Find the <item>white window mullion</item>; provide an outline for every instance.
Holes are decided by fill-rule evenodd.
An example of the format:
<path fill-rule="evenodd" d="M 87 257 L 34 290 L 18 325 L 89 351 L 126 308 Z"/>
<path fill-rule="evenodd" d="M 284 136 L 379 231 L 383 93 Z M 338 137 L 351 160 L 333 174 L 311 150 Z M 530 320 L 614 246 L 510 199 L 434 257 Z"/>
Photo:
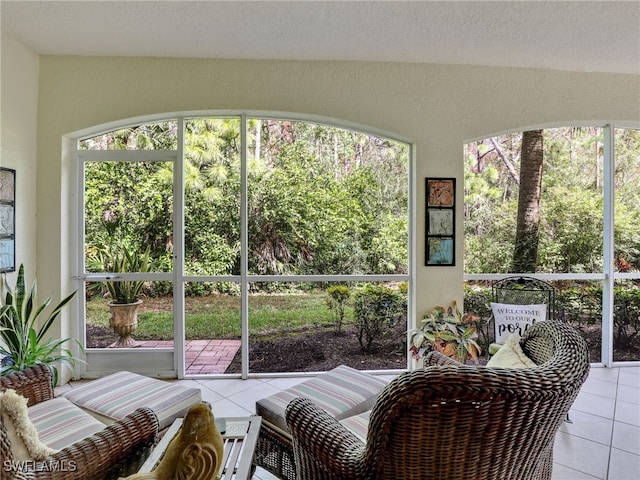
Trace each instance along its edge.
<path fill-rule="evenodd" d="M 184 255 L 184 168 L 185 161 L 184 156 L 184 118 L 177 118 L 177 137 L 178 149 L 176 158 L 174 162 L 173 175 L 173 235 L 174 239 L 173 246 L 173 293 L 174 303 L 173 308 L 174 330 L 174 365 L 178 378 L 182 379 L 185 375 L 185 326 L 186 320 L 185 316 Z"/>
<path fill-rule="evenodd" d="M 605 277 L 603 284 L 602 327 L 602 362 L 606 367 L 611 367 L 613 360 L 613 330 L 614 326 L 613 317 L 615 276 L 614 253 L 614 204 L 614 178 L 615 172 L 614 157 L 614 130 L 611 125 L 607 125 L 603 128 L 604 152 L 604 211 L 603 216 L 604 220 L 603 243 L 603 266 Z"/>
<path fill-rule="evenodd" d="M 409 169 L 408 188 L 409 192 L 408 199 L 408 249 L 408 277 L 407 281 L 409 286 L 407 302 L 407 345 L 411 345 L 411 330 L 418 327 L 418 322 L 416 312 L 416 307 L 414 299 L 416 298 L 416 283 L 415 281 L 417 256 L 416 249 L 418 244 L 416 227 L 417 223 L 416 217 L 417 193 L 416 158 L 415 144 L 411 142 L 409 152 Z M 407 369 L 412 369 L 413 365 L 413 360 L 411 355 L 407 355 Z"/>
<path fill-rule="evenodd" d="M 248 155 L 248 124 L 246 115 L 242 115 L 240 132 L 241 136 L 241 169 L 240 173 L 241 177 L 240 209 L 241 249 L 241 283 L 240 287 L 241 291 L 241 376 L 244 380 L 248 377 L 249 369 L 249 298 L 248 269 L 248 185 L 247 177 L 248 173 L 247 163 Z"/>
<path fill-rule="evenodd" d="M 72 219 L 72 226 L 78 234 L 74 238 L 77 243 L 71 247 L 75 250 L 75 255 L 69 255 L 75 263 L 72 267 L 72 271 L 76 278 L 77 290 L 83 293 L 76 295 L 77 301 L 77 315 L 75 321 L 75 339 L 86 349 L 86 326 L 85 317 L 86 307 L 85 282 L 77 277 L 84 275 L 85 269 L 85 229 L 84 196 L 85 186 L 84 163 L 79 157 L 78 146 L 77 139 L 71 140 L 72 168 L 73 177 L 76 183 L 78 193 L 75 204 L 76 212 Z M 81 351 L 77 344 L 72 342 L 70 346 L 75 357 L 86 359 L 86 355 Z M 78 375 L 82 377 L 87 369 L 85 364 L 78 364 L 75 368 Z"/>

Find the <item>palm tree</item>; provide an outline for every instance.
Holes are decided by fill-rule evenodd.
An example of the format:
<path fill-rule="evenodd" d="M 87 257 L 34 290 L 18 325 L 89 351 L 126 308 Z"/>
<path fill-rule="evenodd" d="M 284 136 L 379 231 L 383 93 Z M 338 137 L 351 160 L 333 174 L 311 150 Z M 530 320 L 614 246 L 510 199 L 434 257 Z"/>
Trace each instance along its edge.
<path fill-rule="evenodd" d="M 543 167 L 543 130 L 534 130 L 523 132 L 520 171 L 520 181 L 518 203 L 516 234 L 512 271 L 518 273 L 535 272 L 537 263 L 539 235 L 541 190 Z"/>

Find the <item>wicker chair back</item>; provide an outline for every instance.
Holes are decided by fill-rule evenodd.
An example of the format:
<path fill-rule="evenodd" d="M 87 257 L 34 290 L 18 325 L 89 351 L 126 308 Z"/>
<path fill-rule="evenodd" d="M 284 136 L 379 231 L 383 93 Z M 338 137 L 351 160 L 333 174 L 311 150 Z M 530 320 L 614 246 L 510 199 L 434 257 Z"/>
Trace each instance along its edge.
<path fill-rule="evenodd" d="M 565 324 L 545 321 L 532 326 L 521 340 L 522 349 L 539 366 L 527 369 L 507 369 L 462 365 L 434 351 L 427 357 L 425 369 L 401 374 L 386 387 L 372 410 L 365 444 L 340 424 L 305 399 L 295 399 L 287 408 L 287 422 L 292 432 L 297 478 L 308 480 L 392 479 L 397 480 L 422 478 L 447 479 L 551 479 L 554 438 L 588 374 L 589 362 L 586 343 L 574 329 Z"/>

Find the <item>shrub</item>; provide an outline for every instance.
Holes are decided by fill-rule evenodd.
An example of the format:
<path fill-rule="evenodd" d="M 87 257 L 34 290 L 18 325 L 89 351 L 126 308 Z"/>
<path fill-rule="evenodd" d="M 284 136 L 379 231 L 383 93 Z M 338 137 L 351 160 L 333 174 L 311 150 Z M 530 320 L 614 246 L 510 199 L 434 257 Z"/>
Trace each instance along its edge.
<path fill-rule="evenodd" d="M 464 296 L 463 311 L 474 312 L 474 318 L 473 322 L 478 334 L 477 341 L 482 351 L 487 351 L 494 338 L 495 334 L 493 330 L 492 314 L 489 302 L 493 301 L 491 288 L 480 285 L 472 285 L 474 286 L 465 285 L 464 292 Z"/>
<path fill-rule="evenodd" d="M 614 338 L 619 343 L 622 348 L 628 348 L 640 332 L 640 289 L 628 286 L 615 288 L 614 291 L 615 298 L 614 305 Z"/>
<path fill-rule="evenodd" d="M 400 296 L 391 289 L 385 286 L 379 285 L 366 285 L 363 289 L 355 294 L 354 307 L 355 321 L 358 333 L 358 340 L 363 351 L 370 352 L 373 342 L 383 334 L 385 326 L 390 327 L 402 316 L 402 308 L 404 304 Z"/>
<path fill-rule="evenodd" d="M 336 329 L 337 334 L 341 332 L 345 316 L 345 308 L 351 296 L 351 292 L 349 287 L 342 285 L 338 285 L 327 288 L 327 295 L 325 298 L 325 302 L 331 311 Z"/>

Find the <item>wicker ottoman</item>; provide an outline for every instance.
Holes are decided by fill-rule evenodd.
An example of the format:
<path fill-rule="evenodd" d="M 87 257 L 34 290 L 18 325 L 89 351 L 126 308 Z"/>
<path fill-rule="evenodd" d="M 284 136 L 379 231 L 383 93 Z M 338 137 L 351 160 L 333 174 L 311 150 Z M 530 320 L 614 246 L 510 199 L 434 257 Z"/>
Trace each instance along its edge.
<path fill-rule="evenodd" d="M 181 386 L 168 382 L 143 376 L 132 372 L 122 371 L 87 383 L 69 390 L 61 395 L 71 402 L 89 413 L 103 422 L 108 424 L 121 419 L 140 407 L 149 407 L 156 415 L 159 422 L 159 429 L 162 430 L 170 426 L 176 418 L 184 416 L 190 407 L 201 400 L 201 391 L 196 388 L 190 388 Z"/>
<path fill-rule="evenodd" d="M 291 439 L 286 422 L 284 412 L 290 401 L 298 397 L 307 398 L 339 420 L 354 416 L 371 409 L 377 397 L 387 384 L 386 380 L 343 365 L 288 389 L 256 402 L 256 414 L 262 417 L 262 424 L 254 458 L 254 463 L 283 479 L 295 480 L 295 466 Z"/>

